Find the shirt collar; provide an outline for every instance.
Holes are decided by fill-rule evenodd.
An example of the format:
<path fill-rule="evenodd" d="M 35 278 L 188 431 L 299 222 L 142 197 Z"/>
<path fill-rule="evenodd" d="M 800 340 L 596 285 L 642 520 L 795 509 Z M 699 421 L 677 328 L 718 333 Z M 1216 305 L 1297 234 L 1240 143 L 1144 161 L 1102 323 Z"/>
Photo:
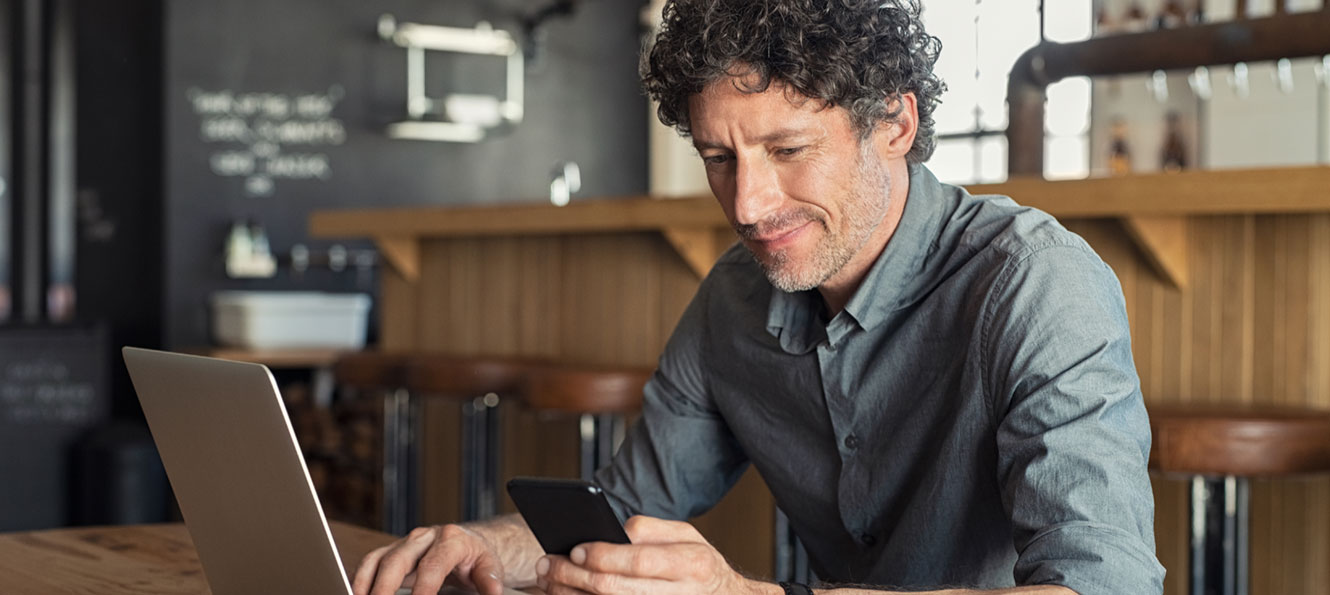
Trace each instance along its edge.
<path fill-rule="evenodd" d="M 928 284 L 924 273 L 928 255 L 935 251 L 947 214 L 949 203 L 941 184 L 925 166 L 913 163 L 909 168 L 909 188 L 903 214 L 884 251 L 870 268 L 863 281 L 842 312 L 828 324 L 824 311 L 824 303 L 816 289 L 788 294 L 773 287 L 768 312 L 768 331 L 779 340 L 783 349 L 790 353 L 806 353 L 828 338 L 835 344 L 842 335 L 849 331 L 850 322 L 865 330 L 870 330 L 882 322 L 893 312 L 914 302 L 918 292 Z"/>

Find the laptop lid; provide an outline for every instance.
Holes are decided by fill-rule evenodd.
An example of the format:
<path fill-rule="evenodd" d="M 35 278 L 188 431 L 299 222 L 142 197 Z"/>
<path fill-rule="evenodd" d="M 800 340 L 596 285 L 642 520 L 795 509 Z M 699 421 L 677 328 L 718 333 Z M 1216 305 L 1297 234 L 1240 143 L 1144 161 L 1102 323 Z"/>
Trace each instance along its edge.
<path fill-rule="evenodd" d="M 258 593 L 310 593 L 350 595 L 351 589 L 271 372 L 261 365 L 126 347 L 122 353 L 213 595 L 252 595 Z"/>

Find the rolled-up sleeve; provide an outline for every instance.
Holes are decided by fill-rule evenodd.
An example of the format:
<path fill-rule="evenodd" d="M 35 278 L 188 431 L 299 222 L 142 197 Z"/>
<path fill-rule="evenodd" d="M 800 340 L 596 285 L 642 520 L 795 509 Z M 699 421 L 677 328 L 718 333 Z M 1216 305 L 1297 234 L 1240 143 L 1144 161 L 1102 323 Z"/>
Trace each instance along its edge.
<path fill-rule="evenodd" d="M 685 520 L 704 513 L 723 497 L 748 467 L 748 459 L 709 395 L 703 364 L 708 356 L 704 350 L 705 319 L 711 284 L 705 280 L 676 327 L 660 359 L 658 368 L 645 387 L 642 415 L 630 430 L 611 464 L 597 473 L 597 480 L 621 518 L 637 514 L 677 520 Z"/>
<path fill-rule="evenodd" d="M 1154 504 L 1147 468 L 1150 439 L 1148 421 L 1130 349 L 1130 336 L 1121 289 L 1111 270 L 1086 246 L 1077 242 L 1043 247 L 1007 261 L 985 311 L 984 349 L 992 415 L 997 428 L 998 474 L 1004 503 L 1011 520 L 1018 559 L 1013 574 L 1018 585 L 1053 584 L 1067 586 L 1081 595 L 1162 593 L 1163 568 L 1156 560 L 1153 533 Z"/>

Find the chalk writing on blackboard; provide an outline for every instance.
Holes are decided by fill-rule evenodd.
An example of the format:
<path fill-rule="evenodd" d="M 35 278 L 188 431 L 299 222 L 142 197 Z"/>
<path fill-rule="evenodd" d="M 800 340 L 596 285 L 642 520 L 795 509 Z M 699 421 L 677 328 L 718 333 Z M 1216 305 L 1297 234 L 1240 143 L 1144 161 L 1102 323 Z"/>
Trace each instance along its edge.
<path fill-rule="evenodd" d="M 329 156 L 318 148 L 345 144 L 347 133 L 342 121 L 333 117 L 333 111 L 345 93 L 341 87 L 335 85 L 323 93 L 290 94 L 266 92 L 237 92 L 227 89 L 220 90 L 188 89 L 186 94 L 193 111 L 199 118 L 199 137 L 203 142 L 216 147 L 209 156 L 209 165 L 214 174 L 225 177 L 245 177 L 245 193 L 256 196 L 268 196 L 274 193 L 276 179 L 311 180 L 328 180 L 333 175 Z"/>
<path fill-rule="evenodd" d="M 101 415 L 97 402 L 97 388 L 93 380 L 75 378 L 68 364 L 62 361 L 40 360 L 12 362 L 0 366 L 0 421 L 12 424 L 67 424 L 71 425 L 88 423 Z"/>

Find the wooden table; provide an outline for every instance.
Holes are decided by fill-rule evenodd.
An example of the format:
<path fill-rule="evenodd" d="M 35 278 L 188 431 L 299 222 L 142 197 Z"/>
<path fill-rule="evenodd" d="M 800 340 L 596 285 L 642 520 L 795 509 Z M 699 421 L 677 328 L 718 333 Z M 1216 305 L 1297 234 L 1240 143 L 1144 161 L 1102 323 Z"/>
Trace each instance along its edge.
<path fill-rule="evenodd" d="M 0 535 L 0 593 L 8 595 L 159 595 L 206 594 L 210 593 L 190 536 L 183 524 L 125 526 L 65 529 Z M 352 571 L 364 554 L 395 539 L 387 534 L 332 522 L 332 531 L 343 561 Z"/>

